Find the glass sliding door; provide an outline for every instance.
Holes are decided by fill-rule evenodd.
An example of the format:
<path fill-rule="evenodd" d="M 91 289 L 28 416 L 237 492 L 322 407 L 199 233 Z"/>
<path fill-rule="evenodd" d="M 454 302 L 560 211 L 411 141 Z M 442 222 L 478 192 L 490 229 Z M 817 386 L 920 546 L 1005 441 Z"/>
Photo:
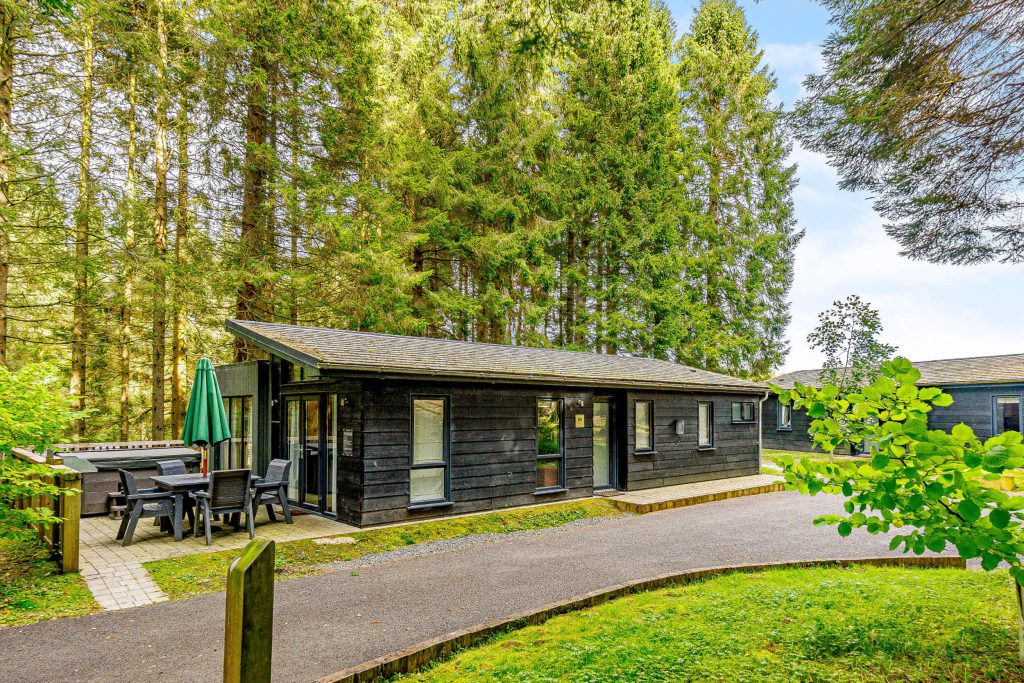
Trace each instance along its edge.
<path fill-rule="evenodd" d="M 291 465 L 288 493 L 290 499 L 303 506 L 321 512 L 335 514 L 337 507 L 336 495 L 338 443 L 338 398 L 334 394 L 301 395 L 286 399 L 286 449 Z"/>
<path fill-rule="evenodd" d="M 611 455 L 610 404 L 608 400 L 595 399 L 593 410 L 593 488 L 606 488 L 611 486 Z"/>
<path fill-rule="evenodd" d="M 286 403 L 286 445 L 288 458 L 291 463 L 289 475 L 288 497 L 293 500 L 299 500 L 299 473 L 302 467 L 302 437 L 301 402 L 297 399 L 288 399 Z"/>

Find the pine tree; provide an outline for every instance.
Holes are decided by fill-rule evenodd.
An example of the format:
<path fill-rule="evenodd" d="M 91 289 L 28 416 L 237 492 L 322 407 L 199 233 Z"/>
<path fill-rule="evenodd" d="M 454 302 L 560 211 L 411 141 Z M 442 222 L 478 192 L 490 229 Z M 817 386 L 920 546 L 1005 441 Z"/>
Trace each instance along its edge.
<path fill-rule="evenodd" d="M 688 294 L 695 303 L 690 330 L 678 351 L 679 360 L 702 368 L 762 378 L 781 362 L 788 350 L 783 335 L 789 318 L 787 296 L 792 278 L 793 251 L 802 234 L 796 231 L 791 197 L 796 182 L 795 167 L 785 164 L 790 146 L 783 132 L 782 110 L 768 101 L 775 82 L 757 46 L 757 36 L 747 24 L 743 12 L 732 0 L 705 0 L 696 12 L 689 33 L 679 41 L 679 73 L 684 141 L 681 150 L 688 162 L 685 185 L 688 196 L 701 212 L 680 226 L 691 255 L 687 273 Z"/>

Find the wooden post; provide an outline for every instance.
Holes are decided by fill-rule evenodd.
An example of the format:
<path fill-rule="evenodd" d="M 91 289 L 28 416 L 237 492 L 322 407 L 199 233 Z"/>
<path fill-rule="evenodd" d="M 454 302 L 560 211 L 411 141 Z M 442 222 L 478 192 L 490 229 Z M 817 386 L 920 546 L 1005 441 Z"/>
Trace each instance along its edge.
<path fill-rule="evenodd" d="M 275 549 L 274 540 L 256 539 L 249 542 L 241 555 L 231 565 L 228 571 L 226 606 L 223 681 L 227 683 L 271 683 Z"/>
<path fill-rule="evenodd" d="M 68 471 L 55 474 L 55 481 L 62 481 L 64 487 L 71 489 L 59 495 L 59 508 L 62 521 L 59 527 L 61 567 L 63 573 L 79 572 L 79 546 L 82 480 L 81 473 Z"/>

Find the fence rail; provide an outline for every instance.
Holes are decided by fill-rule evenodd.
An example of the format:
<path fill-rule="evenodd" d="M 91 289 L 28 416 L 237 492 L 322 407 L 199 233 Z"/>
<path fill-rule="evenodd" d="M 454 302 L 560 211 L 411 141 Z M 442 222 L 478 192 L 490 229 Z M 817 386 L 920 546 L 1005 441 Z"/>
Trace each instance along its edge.
<path fill-rule="evenodd" d="M 39 540 L 49 545 L 54 554 L 59 560 L 62 572 L 77 572 L 79 568 L 79 538 L 82 482 L 80 473 L 63 465 L 60 457 L 51 453 L 40 454 L 28 449 L 16 448 L 12 450 L 13 457 L 32 464 L 43 466 L 47 472 L 42 478 L 43 482 L 60 486 L 64 491 L 57 496 L 34 496 L 21 499 L 14 504 L 22 509 L 29 507 L 49 509 L 54 515 L 62 520 L 59 524 L 41 523 L 36 526 Z"/>

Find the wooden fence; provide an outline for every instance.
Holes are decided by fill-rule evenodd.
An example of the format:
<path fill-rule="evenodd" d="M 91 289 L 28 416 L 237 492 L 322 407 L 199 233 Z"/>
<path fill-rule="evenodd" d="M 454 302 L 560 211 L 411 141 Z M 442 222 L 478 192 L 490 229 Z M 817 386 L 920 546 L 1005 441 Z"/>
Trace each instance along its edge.
<path fill-rule="evenodd" d="M 51 453 L 39 454 L 31 450 L 17 448 L 12 450 L 14 458 L 45 467 L 48 472 L 42 479 L 47 483 L 57 484 L 68 490 L 56 497 L 48 496 L 35 496 L 18 501 L 14 504 L 23 509 L 29 507 L 50 509 L 54 515 L 63 521 L 58 524 L 43 523 L 37 526 L 38 538 L 43 542 L 49 545 L 60 564 L 62 572 L 77 572 L 79 568 L 79 537 L 82 481 L 80 473 L 65 466 L 60 456 Z"/>

